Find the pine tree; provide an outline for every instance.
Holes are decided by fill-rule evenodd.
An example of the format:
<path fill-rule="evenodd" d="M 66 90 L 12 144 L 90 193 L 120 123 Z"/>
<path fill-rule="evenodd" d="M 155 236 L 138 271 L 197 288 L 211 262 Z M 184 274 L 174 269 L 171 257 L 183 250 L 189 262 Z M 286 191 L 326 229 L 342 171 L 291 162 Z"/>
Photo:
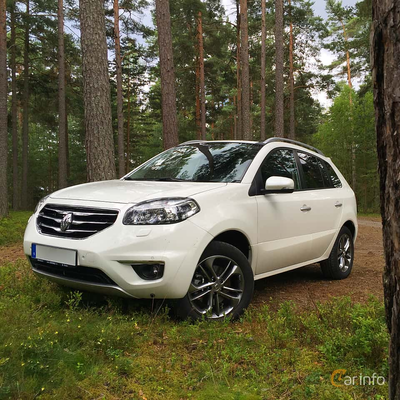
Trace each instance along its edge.
<path fill-rule="evenodd" d="M 240 18 L 241 24 L 240 28 L 241 34 L 241 78 L 242 122 L 242 135 L 244 140 L 252 140 L 250 106 L 250 84 L 249 61 L 248 34 L 247 0 L 240 0 Z"/>
<path fill-rule="evenodd" d="M 8 196 L 7 173 L 8 138 L 7 131 L 7 41 L 6 18 L 6 0 L 0 0 L 0 218 L 6 216 L 8 213 Z"/>
<path fill-rule="evenodd" d="M 275 0 L 275 46 L 276 50 L 275 85 L 275 136 L 284 137 L 284 39 L 283 34 L 284 30 L 283 11 L 283 0 Z"/>
<path fill-rule="evenodd" d="M 28 202 L 29 198 L 28 191 L 28 163 L 29 131 L 29 102 L 30 98 L 29 71 L 29 59 L 30 23 L 30 0 L 26 0 L 26 11 L 24 17 L 25 18 L 24 25 L 24 67 L 23 102 L 23 115 L 22 138 L 22 192 L 21 205 L 24 210 L 28 208 Z"/>
<path fill-rule="evenodd" d="M 125 173 L 124 131 L 123 99 L 122 81 L 121 48 L 120 39 L 119 16 L 119 4 L 118 0 L 114 0 L 113 4 L 114 20 L 114 33 L 115 55 L 116 72 L 117 96 L 117 117 L 118 135 L 117 133 L 118 141 L 118 156 L 119 176 L 122 177 Z"/>
<path fill-rule="evenodd" d="M 101 180 L 114 179 L 116 175 L 114 155 L 114 145 L 113 141 L 109 77 L 106 38 L 104 6 L 102 0 L 80 0 L 81 45 L 82 49 L 82 54 L 84 97 L 86 138 L 87 166 L 87 177 L 89 182 Z"/>
<path fill-rule="evenodd" d="M 10 44 L 10 58 L 12 94 L 11 114 L 12 134 L 12 173 L 13 177 L 12 182 L 13 182 L 12 193 L 12 205 L 14 210 L 19 210 L 21 201 L 20 192 L 19 177 L 18 156 L 19 148 L 18 125 L 18 117 L 17 113 L 18 111 L 17 88 L 16 67 L 17 69 L 16 60 L 16 17 L 15 12 L 16 4 L 14 0 L 11 5 L 10 16 L 11 39 Z"/>
<path fill-rule="evenodd" d="M 58 85 L 59 127 L 58 171 L 58 187 L 63 188 L 67 186 L 68 178 L 68 163 L 67 159 L 68 149 L 67 126 L 66 101 L 65 74 L 65 61 L 64 38 L 64 7 L 63 0 L 58 0 Z"/>
<path fill-rule="evenodd" d="M 399 258 L 400 250 L 400 197 L 398 192 L 400 184 L 400 141 L 398 132 L 400 132 L 399 99 L 400 83 L 399 79 L 400 69 L 399 59 L 400 43 L 400 31 L 399 24 L 400 0 L 391 0 L 385 1 L 373 0 L 373 13 L 372 60 L 377 142 L 381 195 L 380 194 L 383 232 L 383 239 L 386 263 L 383 277 L 385 306 L 387 323 L 390 335 L 389 356 L 389 399 L 394 400 L 400 399 L 400 288 L 399 284 L 400 280 Z"/>
<path fill-rule="evenodd" d="M 169 0 L 156 0 L 156 16 L 158 32 L 158 39 L 160 63 L 161 75 L 162 107 L 163 135 L 163 144 L 165 149 L 175 146 L 179 143 L 176 107 L 175 73 L 174 68 L 170 17 Z"/>

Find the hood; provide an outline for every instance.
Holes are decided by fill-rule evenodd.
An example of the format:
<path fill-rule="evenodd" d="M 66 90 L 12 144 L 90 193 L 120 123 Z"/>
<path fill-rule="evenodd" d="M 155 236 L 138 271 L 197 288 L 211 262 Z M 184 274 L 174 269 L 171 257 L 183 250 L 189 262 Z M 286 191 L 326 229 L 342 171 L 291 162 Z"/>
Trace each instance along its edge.
<path fill-rule="evenodd" d="M 215 189 L 226 185 L 226 183 L 190 182 L 170 182 L 148 181 L 135 181 L 113 180 L 111 181 L 105 181 L 83 184 L 60 190 L 50 195 L 50 199 L 92 201 L 127 204 L 130 203 L 137 203 L 142 201 L 165 197 L 189 197 L 199 193 Z"/>

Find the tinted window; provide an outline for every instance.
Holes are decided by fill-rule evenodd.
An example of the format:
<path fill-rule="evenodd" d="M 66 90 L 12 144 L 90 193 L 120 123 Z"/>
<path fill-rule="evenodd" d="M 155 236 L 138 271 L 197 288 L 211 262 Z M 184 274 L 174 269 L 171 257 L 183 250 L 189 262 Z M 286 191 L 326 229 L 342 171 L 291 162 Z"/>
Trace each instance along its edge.
<path fill-rule="evenodd" d="M 202 182 L 240 182 L 261 146 L 256 144 L 223 142 L 216 142 L 212 143 L 198 143 L 179 146 L 168 150 L 160 154 L 153 159 L 134 170 L 125 180 L 159 180 L 172 181 L 176 180 Z"/>
<path fill-rule="evenodd" d="M 319 160 L 315 157 L 311 155 L 304 153 L 298 152 L 298 154 L 303 171 L 305 183 L 305 189 L 321 189 L 325 187 L 323 175 L 322 170 L 320 166 Z"/>
<path fill-rule="evenodd" d="M 264 162 L 261 167 L 262 178 L 264 183 L 269 177 L 274 176 L 278 176 L 285 177 L 293 179 L 295 185 L 295 189 L 299 189 L 299 175 L 295 158 L 292 150 L 286 149 L 279 149 L 273 151 L 269 154 Z"/>
<path fill-rule="evenodd" d="M 342 187 L 342 183 L 330 164 L 324 161 L 322 161 L 325 167 L 328 177 L 329 181 L 330 179 L 331 187 L 338 188 Z"/>

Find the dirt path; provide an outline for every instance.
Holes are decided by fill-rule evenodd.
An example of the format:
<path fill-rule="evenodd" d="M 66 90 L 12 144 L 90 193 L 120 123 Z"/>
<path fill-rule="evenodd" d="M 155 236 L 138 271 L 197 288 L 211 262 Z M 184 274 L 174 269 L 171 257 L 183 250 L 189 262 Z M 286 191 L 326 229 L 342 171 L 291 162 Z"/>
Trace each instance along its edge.
<path fill-rule="evenodd" d="M 5 264 L 9 262 L 13 262 L 19 259 L 25 259 L 25 253 L 24 255 L 22 244 L 17 244 L 19 245 L 15 245 L 0 247 L 0 266 Z"/>
<path fill-rule="evenodd" d="M 318 264 L 312 265 L 300 269 L 257 281 L 255 285 L 256 290 L 252 304 L 254 306 L 265 303 L 270 304 L 272 308 L 276 308 L 282 301 L 291 300 L 302 306 L 308 307 L 313 306 L 315 301 L 322 301 L 334 296 L 342 296 L 349 295 L 355 301 L 365 302 L 371 294 L 381 299 L 383 298 L 382 275 L 384 264 L 381 230 L 381 222 L 375 218 L 367 218 L 361 217 L 359 221 L 359 233 L 355 248 L 355 261 L 352 273 L 346 280 L 338 281 L 325 280 L 322 275 Z M 0 248 L 0 265 L 25 258 L 21 244 Z"/>
<path fill-rule="evenodd" d="M 340 281 L 332 281 L 324 279 L 317 263 L 303 268 L 261 280 L 256 282 L 253 304 L 267 303 L 274 309 L 283 301 L 292 300 L 300 306 L 313 307 L 316 301 L 323 301 L 335 296 L 349 296 L 355 301 L 366 302 L 371 294 L 383 300 L 382 276 L 384 263 L 381 222 L 375 218 L 369 218 L 361 217 L 359 221 L 359 232 L 355 248 L 355 260 L 352 273 L 347 279 Z"/>

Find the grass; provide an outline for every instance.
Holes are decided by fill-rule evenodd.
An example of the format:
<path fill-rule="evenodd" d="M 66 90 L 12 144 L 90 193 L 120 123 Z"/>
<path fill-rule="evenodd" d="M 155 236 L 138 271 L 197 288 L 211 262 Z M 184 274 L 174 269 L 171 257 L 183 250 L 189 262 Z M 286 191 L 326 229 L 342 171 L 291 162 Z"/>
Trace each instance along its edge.
<path fill-rule="evenodd" d="M 4 218 L 0 219 L 0 246 L 11 245 L 17 243 L 21 243 L 23 239 L 25 229 L 28 220 L 32 213 L 31 211 L 20 211 L 16 212 L 10 212 L 9 216 Z"/>
<path fill-rule="evenodd" d="M 323 304 L 317 304 L 315 310 L 301 310 L 292 303 L 283 303 L 278 311 L 272 311 L 266 306 L 253 306 L 238 322 L 209 323 L 204 321 L 195 323 L 175 321 L 169 317 L 166 308 L 157 313 L 152 312 L 150 303 L 89 296 L 64 290 L 49 282 L 34 277 L 24 260 L 0 268 L 0 399 L 45 399 L 223 399 L 294 399 L 298 400 L 383 399 L 387 397 L 387 386 L 348 386 L 334 387 L 330 382 L 331 372 L 337 369 L 346 369 L 348 375 L 388 375 L 387 354 L 388 341 L 383 305 L 372 297 L 367 304 L 352 304 L 349 298 L 333 299 Z"/>

